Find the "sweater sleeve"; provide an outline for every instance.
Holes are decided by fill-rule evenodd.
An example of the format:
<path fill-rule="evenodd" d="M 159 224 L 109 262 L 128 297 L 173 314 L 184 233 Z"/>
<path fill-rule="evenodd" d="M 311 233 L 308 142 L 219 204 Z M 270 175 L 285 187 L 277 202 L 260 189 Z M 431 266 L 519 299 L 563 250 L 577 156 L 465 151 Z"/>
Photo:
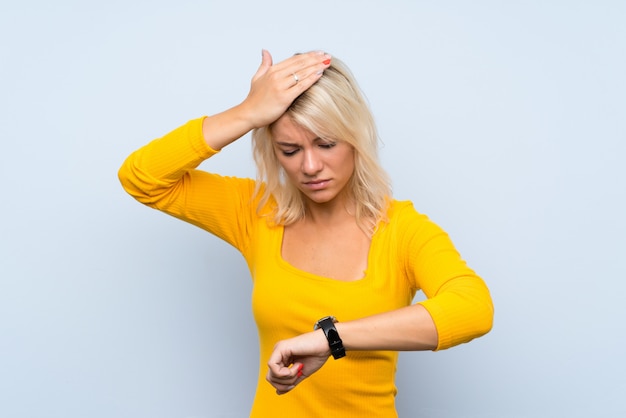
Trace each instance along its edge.
<path fill-rule="evenodd" d="M 203 161 L 215 155 L 218 151 L 211 149 L 204 140 L 202 132 L 202 118 L 191 121 L 160 138 L 154 140 L 131 154 L 119 169 L 118 176 L 124 190 L 141 203 L 195 225 L 210 232 L 241 250 L 247 241 L 245 237 L 249 230 L 251 202 L 254 186 L 254 180 L 222 176 L 196 169 Z"/>
<path fill-rule="evenodd" d="M 405 213 L 401 227 L 405 252 L 405 267 L 412 286 L 416 289 L 421 289 L 428 299 L 418 302 L 427 309 L 434 321 L 438 334 L 438 345 L 436 350 L 446 349 L 484 335 L 491 330 L 494 310 L 489 290 L 483 281 L 463 260 L 445 231 L 425 216 L 417 213 L 411 205 L 404 208 Z"/>

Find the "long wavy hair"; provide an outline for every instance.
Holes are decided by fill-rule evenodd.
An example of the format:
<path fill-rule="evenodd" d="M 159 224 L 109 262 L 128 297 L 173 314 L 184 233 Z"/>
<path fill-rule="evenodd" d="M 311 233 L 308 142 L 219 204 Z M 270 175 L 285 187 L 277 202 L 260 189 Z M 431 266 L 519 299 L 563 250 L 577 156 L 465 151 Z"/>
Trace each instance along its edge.
<path fill-rule="evenodd" d="M 346 142 L 354 148 L 355 170 L 346 187 L 356 206 L 354 214 L 358 225 L 369 235 L 373 234 L 379 222 L 387 220 L 387 209 L 392 195 L 389 177 L 380 164 L 378 154 L 379 139 L 373 116 L 367 102 L 351 72 L 345 64 L 338 59 L 333 57 L 331 66 L 325 70 L 321 78 L 293 102 L 286 112 L 295 123 L 307 129 L 319 137 Z M 257 166 L 257 179 L 255 196 L 260 196 L 258 207 L 259 214 L 268 216 L 273 223 L 279 225 L 289 225 L 305 217 L 305 203 L 301 192 L 287 179 L 275 153 L 272 134 L 272 125 L 256 129 L 252 133 L 253 156 Z"/>

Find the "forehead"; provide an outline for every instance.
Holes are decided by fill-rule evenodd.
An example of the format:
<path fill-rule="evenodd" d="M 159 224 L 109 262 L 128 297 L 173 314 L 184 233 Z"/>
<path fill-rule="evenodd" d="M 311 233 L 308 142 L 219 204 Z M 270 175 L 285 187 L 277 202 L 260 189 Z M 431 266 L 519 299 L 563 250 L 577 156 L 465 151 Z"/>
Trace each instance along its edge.
<path fill-rule="evenodd" d="M 289 115 L 285 114 L 272 124 L 271 127 L 272 137 L 275 142 L 301 140 L 312 140 L 317 138 L 319 136 L 308 129 L 296 123 Z"/>

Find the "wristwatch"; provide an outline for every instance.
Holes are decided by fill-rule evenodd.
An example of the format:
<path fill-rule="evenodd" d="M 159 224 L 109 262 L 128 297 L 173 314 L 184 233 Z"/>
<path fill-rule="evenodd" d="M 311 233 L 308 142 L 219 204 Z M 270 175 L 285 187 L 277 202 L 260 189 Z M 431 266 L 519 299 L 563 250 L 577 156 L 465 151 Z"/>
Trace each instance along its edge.
<path fill-rule="evenodd" d="M 323 331 L 328 341 L 332 356 L 336 360 L 345 356 L 346 354 L 341 338 L 340 338 L 334 323 L 338 322 L 336 318 L 332 316 L 327 316 L 317 321 L 314 327 L 314 330 L 321 328 Z"/>

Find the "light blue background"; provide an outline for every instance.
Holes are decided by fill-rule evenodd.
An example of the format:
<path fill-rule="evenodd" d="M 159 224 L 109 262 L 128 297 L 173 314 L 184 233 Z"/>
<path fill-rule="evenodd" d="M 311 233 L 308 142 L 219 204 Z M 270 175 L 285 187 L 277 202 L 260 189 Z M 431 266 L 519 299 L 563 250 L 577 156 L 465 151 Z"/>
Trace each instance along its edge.
<path fill-rule="evenodd" d="M 382 158 L 393 179 L 396 198 L 410 200 L 449 232 L 467 261 L 488 281 L 497 307 L 494 330 L 473 343 L 438 353 L 401 353 L 398 376 L 398 407 L 401 417 L 621 417 L 626 415 L 625 384 L 626 201 L 624 157 L 626 150 L 626 2 L 622 1 L 281 1 L 23 1 L 0 5 L 0 386 L 0 417 L 162 418 L 245 417 L 252 402 L 257 364 L 256 332 L 249 308 L 250 280 L 241 256 L 230 247 L 202 231 L 137 204 L 123 192 L 115 175 L 126 154 L 192 118 L 217 112 L 242 100 L 265 47 L 280 61 L 298 50 L 323 49 L 348 62 L 369 99 L 384 143 Z M 252 176 L 254 172 L 247 137 L 231 146 L 210 163 L 212 168 L 226 174 Z"/>

